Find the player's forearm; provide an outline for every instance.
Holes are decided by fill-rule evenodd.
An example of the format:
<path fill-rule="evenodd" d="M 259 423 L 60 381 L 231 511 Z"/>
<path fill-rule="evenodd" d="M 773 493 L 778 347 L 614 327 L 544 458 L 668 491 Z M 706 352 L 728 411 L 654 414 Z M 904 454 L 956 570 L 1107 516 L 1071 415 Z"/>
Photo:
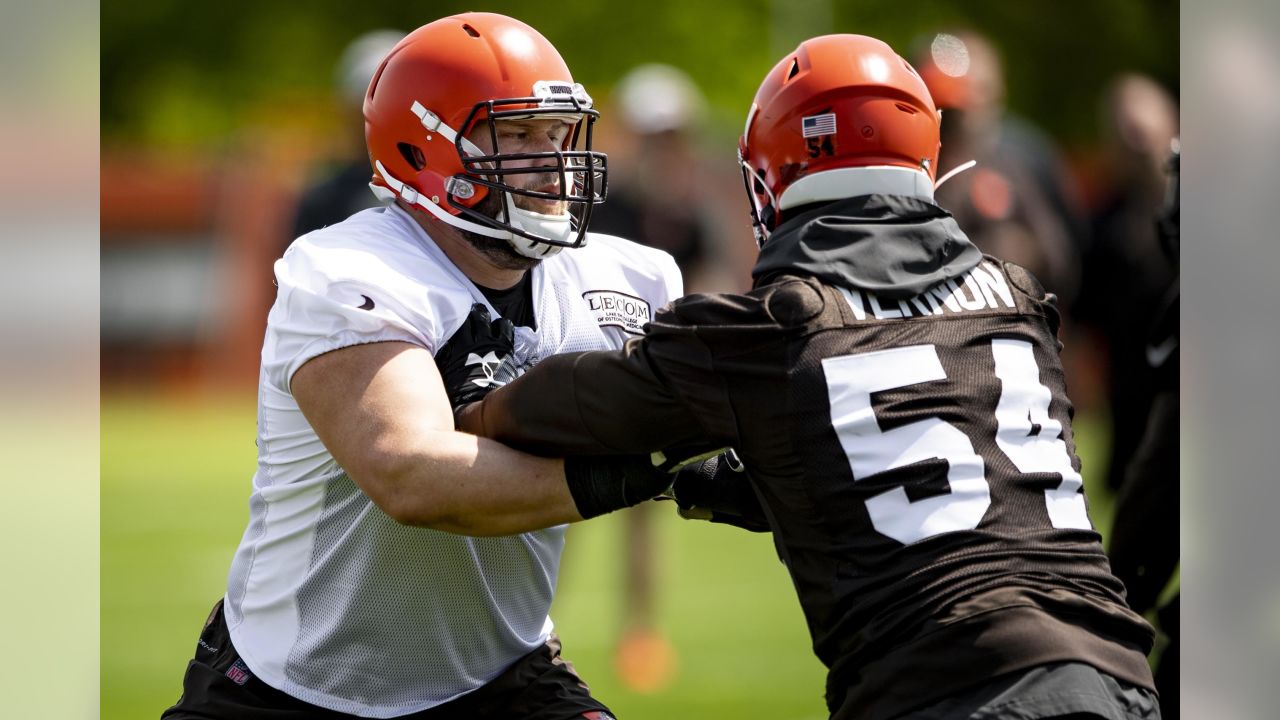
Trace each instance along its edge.
<path fill-rule="evenodd" d="M 388 443 L 393 448 L 401 448 L 385 455 L 376 467 L 367 468 L 356 481 L 384 512 L 400 523 L 472 536 L 506 535 L 535 530 L 581 519 L 565 481 L 562 461 L 536 457 L 512 450 L 498 443 L 462 433 L 443 431 L 416 438 L 414 443 Z"/>
<path fill-rule="evenodd" d="M 301 410 L 335 460 L 381 510 L 400 523 L 474 535 L 502 535 L 543 528 L 578 519 L 560 461 L 528 456 L 497 444 L 453 431 L 452 414 L 433 358 L 426 350 L 408 343 L 388 342 L 357 345 L 322 354 L 304 364 L 294 375 L 291 388 Z"/>
<path fill-rule="evenodd" d="M 589 425 L 596 420 L 588 414 L 585 418 L 579 407 L 574 367 L 579 354 L 549 357 L 524 376 L 490 394 L 482 401 L 462 408 L 457 417 L 459 430 L 490 438 L 524 451 L 553 456 L 610 454 L 622 451 L 599 441 Z M 602 434 L 609 435 L 609 428 L 600 427 Z M 648 452 L 648 448 L 636 448 L 634 452 Z"/>
<path fill-rule="evenodd" d="M 674 446 L 699 443 L 705 435 L 695 419 L 650 368 L 637 345 L 631 344 L 624 350 L 569 354 L 548 358 L 517 380 L 489 394 L 483 401 L 463 408 L 458 415 L 458 428 L 532 453 L 557 455 L 645 454 Z"/>

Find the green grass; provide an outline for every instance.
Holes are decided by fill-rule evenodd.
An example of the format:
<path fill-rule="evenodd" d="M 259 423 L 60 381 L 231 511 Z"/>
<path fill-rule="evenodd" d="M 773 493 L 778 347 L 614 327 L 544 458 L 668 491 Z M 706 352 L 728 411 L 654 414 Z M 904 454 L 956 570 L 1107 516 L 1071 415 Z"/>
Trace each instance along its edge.
<path fill-rule="evenodd" d="M 107 720 L 154 718 L 177 698 L 185 665 L 210 606 L 222 594 L 228 565 L 246 523 L 248 490 L 255 460 L 253 398 L 198 404 L 106 395 L 102 403 L 101 717 Z M 570 533 L 558 597 L 552 612 L 566 654 L 596 694 L 625 719 L 684 717 L 782 720 L 827 717 L 822 699 L 824 670 L 812 655 L 798 602 L 768 537 L 679 519 L 670 511 L 655 514 L 660 587 L 658 607 L 663 626 L 675 648 L 678 669 L 672 684 L 662 693 L 641 696 L 622 689 L 612 670 L 613 645 L 620 625 L 622 524 L 613 516 L 575 526 Z M 1077 439 L 1083 449 L 1097 448 L 1102 435 L 1096 425 L 1077 420 Z M 1097 494 L 1090 505 L 1097 526 L 1106 527 L 1110 517 L 1110 500 Z M 1087 457 L 1085 477 L 1102 467 L 1101 460 Z"/>
<path fill-rule="evenodd" d="M 112 719 L 155 718 L 180 695 L 180 680 L 210 606 L 222 594 L 229 563 L 247 518 L 248 489 L 255 460 L 253 403 L 186 406 L 104 397 L 102 408 L 102 584 L 101 589 L 102 717 Z"/>

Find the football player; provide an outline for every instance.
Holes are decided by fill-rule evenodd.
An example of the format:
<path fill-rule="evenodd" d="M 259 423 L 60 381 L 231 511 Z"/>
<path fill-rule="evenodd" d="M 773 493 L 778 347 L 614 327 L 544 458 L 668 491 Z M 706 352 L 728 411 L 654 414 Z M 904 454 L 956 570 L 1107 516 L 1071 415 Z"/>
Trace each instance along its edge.
<path fill-rule="evenodd" d="M 738 149 L 760 247 L 751 293 L 691 295 L 660 310 L 646 334 L 618 351 L 560 355 L 458 412 L 460 427 L 526 450 L 550 454 L 658 452 L 659 461 L 732 446 L 745 466 L 711 460 L 676 481 L 676 501 L 716 518 L 770 529 L 800 598 L 817 656 L 829 668 L 826 697 L 833 718 L 1154 718 L 1160 716 L 1146 655 L 1153 630 L 1125 604 L 1123 587 L 1111 573 L 1086 507 L 1056 334 L 1060 318 L 1054 300 L 1025 269 L 980 253 L 933 199 L 941 117 L 918 73 L 885 43 L 862 35 L 831 35 L 804 41 L 766 76 L 748 112 Z"/>
<path fill-rule="evenodd" d="M 302 719 L 347 717 L 605 719 L 611 716 L 561 657 L 549 616 L 566 524 L 579 519 L 572 488 L 588 485 L 617 489 L 615 508 L 651 498 L 670 482 L 647 461 L 546 460 L 457 432 L 436 363 L 488 384 L 560 352 L 615 347 L 639 332 L 654 310 L 682 293 L 680 276 L 669 254 L 586 231 L 592 208 L 606 196 L 606 158 L 591 148 L 596 111 L 554 47 L 531 27 L 502 15 L 469 12 L 424 25 L 396 44 L 374 73 L 363 104 L 373 191 L 388 203 L 297 239 L 275 267 L 279 293 L 267 323 L 259 391 L 258 466 L 249 500 L 250 518 L 230 571 L 225 598 L 214 607 L 185 675 L 182 699 L 164 718 Z M 469 341 L 462 352 L 450 338 L 467 338 L 480 314 L 503 322 L 515 351 L 500 360 Z"/>
<path fill-rule="evenodd" d="M 1175 575 L 1179 562 L 1179 451 L 1180 284 L 1176 278 L 1166 291 L 1163 307 L 1151 323 L 1144 354 L 1156 390 L 1144 435 L 1137 447 L 1117 499 L 1110 544 L 1110 557 L 1114 574 L 1124 582 L 1130 607 L 1143 614 L 1154 611 L 1159 629 L 1169 638 L 1154 663 L 1156 684 L 1165 720 L 1180 718 L 1179 678 L 1180 628 L 1180 591 L 1161 605 L 1163 592 Z M 1157 227 L 1161 248 L 1176 267 L 1180 242 L 1180 150 L 1176 141 L 1168 166 L 1170 182 Z"/>

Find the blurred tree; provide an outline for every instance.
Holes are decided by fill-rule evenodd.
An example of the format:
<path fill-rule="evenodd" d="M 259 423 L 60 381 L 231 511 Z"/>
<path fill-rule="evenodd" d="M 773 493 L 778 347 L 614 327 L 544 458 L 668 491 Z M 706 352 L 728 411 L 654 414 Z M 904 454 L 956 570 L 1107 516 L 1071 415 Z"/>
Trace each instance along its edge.
<path fill-rule="evenodd" d="M 626 69 L 643 62 L 665 62 L 686 70 L 707 91 L 713 136 L 735 137 L 757 82 L 776 60 L 774 47 L 789 47 L 802 36 L 838 31 L 878 35 L 905 53 L 911 42 L 944 26 L 971 26 L 991 36 L 1007 59 L 1010 106 L 1072 145 L 1094 139 L 1097 97 L 1108 78 L 1121 68 L 1146 72 L 1176 92 L 1178 76 L 1178 5 L 1170 0 L 1081 0 L 1073 3 L 925 0 L 905 4 L 892 0 L 805 0 L 799 3 L 776 0 L 653 0 L 643 3 L 601 3 L 594 0 L 564 0 L 553 6 L 498 0 L 482 8 L 515 16 L 537 27 L 558 46 L 579 78 L 599 100 Z M 139 142 L 164 148 L 205 146 L 220 143 L 240 127 L 264 122 L 292 127 L 332 129 L 324 104 L 337 56 L 352 37 L 376 27 L 415 27 L 443 15 L 475 9 L 475 3 L 445 0 L 426 7 L 391 3 L 354 6 L 343 0 L 314 0 L 304 5 L 277 0 L 182 3 L 175 0 L 135 0 L 102 5 L 102 132 L 104 142 Z"/>

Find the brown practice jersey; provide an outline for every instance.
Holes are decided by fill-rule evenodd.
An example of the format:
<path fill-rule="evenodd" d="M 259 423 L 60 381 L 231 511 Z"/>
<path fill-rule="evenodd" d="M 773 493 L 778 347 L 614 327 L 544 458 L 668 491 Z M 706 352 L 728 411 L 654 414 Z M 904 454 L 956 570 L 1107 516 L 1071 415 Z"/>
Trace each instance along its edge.
<path fill-rule="evenodd" d="M 913 298 L 893 300 L 804 277 L 779 277 L 745 295 L 694 295 L 659 311 L 647 334 L 618 352 L 565 355 L 546 360 L 525 377 L 491 394 L 473 416 L 483 434 L 542 454 L 631 453 L 677 448 L 690 452 L 732 445 L 742 458 L 800 598 L 817 655 L 829 668 L 827 703 L 839 717 L 885 718 L 1009 672 L 1057 661 L 1081 661 L 1137 686 L 1153 686 L 1145 658 L 1154 637 L 1149 626 L 1127 607 L 1087 514 L 1058 345 L 1055 302 L 1024 269 L 988 257 L 972 269 Z"/>

